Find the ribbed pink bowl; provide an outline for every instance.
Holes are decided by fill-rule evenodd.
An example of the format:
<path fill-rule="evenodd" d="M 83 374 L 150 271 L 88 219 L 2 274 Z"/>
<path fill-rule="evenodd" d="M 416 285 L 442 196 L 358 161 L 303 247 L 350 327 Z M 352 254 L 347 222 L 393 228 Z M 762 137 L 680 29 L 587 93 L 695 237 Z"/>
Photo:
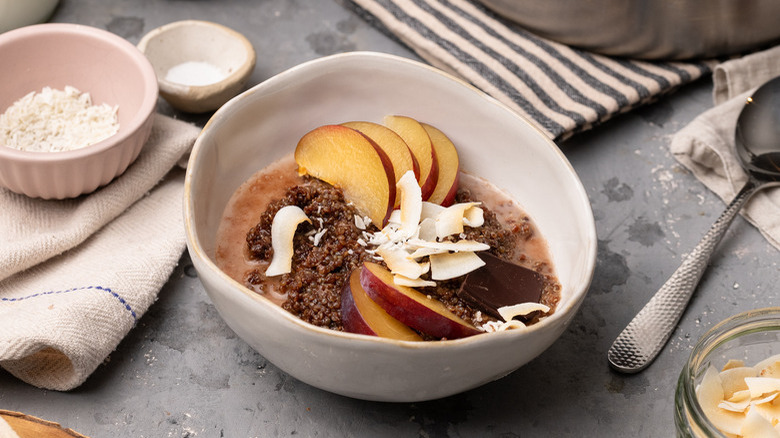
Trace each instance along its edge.
<path fill-rule="evenodd" d="M 35 152 L 23 151 L 0 145 L 0 186 L 20 194 L 47 199 L 66 199 L 92 192 L 121 175 L 138 156 L 150 133 L 158 95 L 156 76 L 150 63 L 134 45 L 113 33 L 92 27 L 72 24 L 43 24 L 25 27 L 0 34 L 0 56 L 3 66 L 0 70 L 0 114 L 29 92 L 39 92 L 45 87 L 63 90 L 66 86 L 72 86 L 91 95 L 94 104 L 118 105 L 119 131 L 110 138 L 84 148 L 65 152 Z"/>

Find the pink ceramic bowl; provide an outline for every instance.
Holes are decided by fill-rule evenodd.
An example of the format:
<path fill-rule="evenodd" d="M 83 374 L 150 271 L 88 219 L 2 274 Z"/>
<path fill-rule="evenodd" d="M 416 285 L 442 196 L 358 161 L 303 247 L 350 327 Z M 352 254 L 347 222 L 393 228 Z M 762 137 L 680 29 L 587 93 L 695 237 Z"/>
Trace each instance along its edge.
<path fill-rule="evenodd" d="M 119 131 L 110 138 L 81 149 L 61 152 L 31 152 L 0 145 L 0 186 L 28 196 L 49 199 L 70 198 L 89 193 L 106 184 L 125 171 L 138 156 L 150 133 L 158 95 L 158 86 L 153 68 L 144 55 L 133 45 L 117 35 L 93 27 L 71 24 L 41 24 L 21 28 L 0 34 L 0 56 L 3 66 L 0 70 L 0 114 L 22 97 L 31 92 L 39 92 L 46 86 L 61 90 L 70 85 L 90 94 L 94 105 L 105 104 L 118 106 Z"/>

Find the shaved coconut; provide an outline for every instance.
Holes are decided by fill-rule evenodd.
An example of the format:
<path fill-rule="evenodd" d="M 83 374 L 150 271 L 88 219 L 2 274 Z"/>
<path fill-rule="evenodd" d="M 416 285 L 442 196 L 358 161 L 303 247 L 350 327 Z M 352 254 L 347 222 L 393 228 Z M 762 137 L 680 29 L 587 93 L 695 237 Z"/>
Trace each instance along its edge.
<path fill-rule="evenodd" d="M 421 211 L 421 221 L 428 219 L 435 219 L 440 213 L 447 208 L 440 205 L 441 204 L 432 203 L 427 201 L 423 201 Z"/>
<path fill-rule="evenodd" d="M 274 253 L 270 264 L 264 274 L 269 277 L 275 276 L 291 272 L 291 266 L 293 254 L 293 239 L 297 228 L 299 224 L 305 221 L 311 223 L 311 221 L 306 215 L 301 208 L 293 205 L 282 207 L 275 215 L 271 227 L 271 232 L 272 246 Z"/>
<path fill-rule="evenodd" d="M 402 275 L 394 275 L 394 284 L 398 285 L 410 287 L 430 287 L 437 286 L 435 282 L 419 278 L 413 279 L 408 278 Z"/>
<path fill-rule="evenodd" d="M 732 368 L 742 367 L 746 366 L 745 365 L 744 361 L 735 359 L 729 359 L 727 363 L 722 367 L 721 371 L 725 371 Z"/>
<path fill-rule="evenodd" d="M 432 218 L 425 218 L 420 222 L 417 238 L 421 240 L 431 242 L 436 240 L 436 233 L 435 220 Z"/>
<path fill-rule="evenodd" d="M 768 402 L 764 401 L 768 398 L 771 398 L 776 401 L 776 393 L 775 395 L 758 400 L 752 402 L 749 411 L 753 411 L 759 414 L 768 421 L 772 424 L 777 424 L 780 420 L 780 407 L 770 401 Z"/>
<path fill-rule="evenodd" d="M 734 402 L 723 400 L 718 405 L 719 408 L 733 412 L 744 413 L 748 407 L 751 403 L 749 399 L 738 402 Z"/>
<path fill-rule="evenodd" d="M 401 223 L 401 211 L 398 209 L 396 209 L 391 212 L 391 214 L 388 219 L 388 226 L 391 224 L 400 225 Z"/>
<path fill-rule="evenodd" d="M 362 217 L 358 216 L 359 215 L 354 215 L 354 222 L 356 227 L 360 230 L 366 230 L 366 224 Z"/>
<path fill-rule="evenodd" d="M 528 327 L 520 321 L 516 320 L 510 320 L 512 321 L 504 322 L 490 321 L 482 325 L 480 328 L 486 332 L 491 333 L 513 329 L 524 329 Z"/>
<path fill-rule="evenodd" d="M 745 415 L 745 419 L 739 432 L 742 436 L 749 437 L 780 437 L 780 435 L 774 428 L 771 423 L 760 414 L 751 410 Z"/>
<path fill-rule="evenodd" d="M 774 362 L 770 364 L 759 370 L 759 375 L 765 377 L 776 377 L 780 378 L 780 362 Z"/>
<path fill-rule="evenodd" d="M 319 243 L 322 237 L 323 237 L 327 230 L 328 229 L 324 228 L 320 230 L 317 233 L 312 236 L 312 241 L 314 246 L 319 246 Z"/>
<path fill-rule="evenodd" d="M 756 377 L 756 370 L 752 367 L 744 367 L 733 368 L 720 372 L 720 376 L 724 393 L 724 399 L 729 399 L 735 392 L 748 389 L 745 379 L 747 377 Z"/>
<path fill-rule="evenodd" d="M 717 406 L 723 399 L 723 391 L 718 371 L 714 367 L 710 365 L 706 371 L 696 391 L 699 402 L 704 412 L 713 424 L 719 429 L 724 432 L 736 435 L 740 433 L 741 423 L 744 416 L 741 414 L 724 410 Z"/>
<path fill-rule="evenodd" d="M 421 218 L 422 206 L 422 200 L 421 189 L 414 175 L 414 171 L 409 170 L 401 177 L 397 183 L 397 190 L 400 196 L 400 230 L 403 235 L 410 237 L 416 233 Z"/>
<path fill-rule="evenodd" d="M 415 279 L 428 272 L 430 265 L 429 263 L 416 263 L 413 259 L 409 258 L 409 254 L 405 251 L 401 249 L 381 247 L 377 249 L 377 254 L 382 257 L 389 269 L 392 273 L 402 275 L 410 279 Z"/>
<path fill-rule="evenodd" d="M 751 394 L 751 397 L 759 397 L 765 394 L 777 391 L 780 391 L 780 378 L 760 377 L 749 377 L 745 378 L 745 382 Z"/>
<path fill-rule="evenodd" d="M 750 400 L 751 396 L 750 395 L 750 391 L 746 389 L 744 390 L 738 391 L 733 394 L 728 400 L 728 401 L 737 403 L 742 401 L 745 400 Z"/>
<path fill-rule="evenodd" d="M 451 252 L 475 252 L 487 250 L 490 248 L 487 244 L 470 240 L 462 240 L 455 242 L 432 242 L 419 239 L 410 239 L 407 243 L 408 247 L 413 248 L 417 248 L 409 257 L 416 259 L 426 256 Z"/>
<path fill-rule="evenodd" d="M 778 354 L 769 357 L 757 363 L 754 367 L 759 373 L 763 370 L 768 368 L 772 365 L 778 362 L 780 362 L 780 354 Z"/>
<path fill-rule="evenodd" d="M 532 302 L 527 302 L 514 305 L 501 307 L 497 309 L 498 312 L 505 321 L 509 322 L 516 316 L 525 316 L 536 311 L 541 311 L 544 313 L 550 312 L 550 308 L 544 304 Z"/>
<path fill-rule="evenodd" d="M 776 365 L 780 365 L 777 356 L 763 360 L 753 367 L 746 367 L 742 360 L 730 360 L 719 374 L 713 373 L 714 367 L 708 367 L 696 391 L 699 402 L 710 421 L 725 434 L 730 436 L 751 437 L 767 436 L 780 438 L 780 429 L 776 425 L 780 424 L 780 378 L 761 376 L 763 372 L 773 372 Z"/>
<path fill-rule="evenodd" d="M 774 393 L 765 397 L 754 400 L 753 399 L 750 403 L 753 405 L 758 405 L 765 404 L 771 402 L 778 397 L 778 393 Z"/>
<path fill-rule="evenodd" d="M 485 262 L 473 252 L 459 252 L 455 253 L 435 254 L 430 256 L 431 276 L 432 280 L 445 280 L 460 277 L 480 267 L 485 265 Z"/>
<path fill-rule="evenodd" d="M 484 223 L 484 213 L 482 209 L 478 207 L 474 207 L 467 209 L 464 213 L 463 220 L 463 224 L 471 227 L 481 227 Z"/>
<path fill-rule="evenodd" d="M 437 237 L 440 239 L 447 237 L 454 234 L 459 234 L 463 232 L 464 221 L 463 220 L 467 210 L 481 204 L 478 202 L 469 202 L 467 203 L 462 203 L 454 204 L 446 208 L 437 215 L 436 222 Z"/>

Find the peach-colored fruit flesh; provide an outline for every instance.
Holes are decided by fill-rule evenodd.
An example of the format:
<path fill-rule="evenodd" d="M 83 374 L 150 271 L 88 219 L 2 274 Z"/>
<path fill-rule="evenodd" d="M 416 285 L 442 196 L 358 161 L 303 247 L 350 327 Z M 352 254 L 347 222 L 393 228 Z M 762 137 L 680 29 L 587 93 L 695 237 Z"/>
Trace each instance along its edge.
<path fill-rule="evenodd" d="M 438 179 L 433 192 L 428 199 L 429 202 L 436 203 L 445 206 L 449 206 L 454 202 L 458 187 L 460 170 L 459 165 L 459 157 L 456 148 L 452 142 L 442 131 L 428 124 L 423 123 L 421 124 L 428 134 L 430 138 L 437 157 L 438 167 Z"/>
<path fill-rule="evenodd" d="M 376 123 L 364 121 L 354 121 L 341 124 L 359 131 L 371 139 L 385 151 L 393 164 L 396 183 L 407 171 L 412 170 L 416 178 L 419 178 L 419 166 L 411 151 L 405 141 L 394 131 L 382 125 Z"/>
<path fill-rule="evenodd" d="M 418 180 L 422 191 L 423 200 L 427 200 L 433 192 L 438 178 L 439 166 L 431 140 L 426 131 L 418 121 L 407 116 L 391 115 L 385 117 L 384 123 L 401 137 L 406 142 L 417 161 L 420 168 Z"/>
<path fill-rule="evenodd" d="M 349 332 L 382 337 L 399 340 L 414 341 L 422 341 L 421 337 L 413 330 L 391 316 L 370 298 L 360 284 L 360 268 L 353 271 L 342 294 L 342 306 L 341 310 L 344 329 Z"/>
<path fill-rule="evenodd" d="M 342 189 L 346 200 L 353 203 L 361 214 L 368 216 L 378 226 L 384 225 L 395 204 L 396 193 L 393 167 L 387 155 L 372 141 L 356 130 L 340 125 L 326 125 L 316 128 L 303 136 L 299 142 L 294 154 L 299 173 L 313 176 Z"/>
<path fill-rule="evenodd" d="M 370 298 L 378 304 L 389 314 L 403 323 L 423 333 L 439 338 L 453 339 L 465 337 L 481 333 L 478 329 L 449 311 L 441 302 L 432 299 L 412 288 L 394 284 L 393 275 L 386 269 L 380 265 L 374 263 L 366 262 L 360 272 L 360 282 Z"/>

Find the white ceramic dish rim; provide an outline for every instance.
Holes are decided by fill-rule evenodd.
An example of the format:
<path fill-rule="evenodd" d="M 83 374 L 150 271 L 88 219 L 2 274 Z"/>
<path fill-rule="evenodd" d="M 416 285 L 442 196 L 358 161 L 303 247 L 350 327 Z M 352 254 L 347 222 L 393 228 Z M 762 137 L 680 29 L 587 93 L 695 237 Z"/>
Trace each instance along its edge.
<path fill-rule="evenodd" d="M 20 28 L 0 34 L 0 45 L 7 44 L 17 39 L 62 34 L 93 36 L 105 41 L 131 57 L 139 68 L 142 74 L 145 86 L 155 89 L 153 96 L 146 94 L 141 106 L 134 115 L 130 123 L 120 127 L 120 131 L 114 135 L 101 141 L 83 148 L 68 151 L 52 152 L 37 152 L 25 151 L 7 147 L 0 147 L 0 157 L 4 156 L 19 162 L 59 162 L 75 160 L 106 150 L 119 145 L 132 136 L 148 119 L 150 114 L 155 113 L 159 89 L 155 73 L 151 64 L 148 60 L 133 44 L 119 36 L 108 31 L 93 27 L 84 25 L 65 23 L 45 23 Z"/>
<path fill-rule="evenodd" d="M 184 27 L 207 27 L 219 30 L 239 42 L 246 49 L 247 54 L 246 58 L 239 68 L 233 70 L 221 80 L 217 82 L 204 85 L 186 85 L 173 82 L 167 80 L 163 77 L 157 78 L 161 88 L 166 92 L 171 93 L 185 93 L 191 91 L 222 89 L 226 88 L 228 84 L 232 84 L 241 80 L 248 72 L 248 70 L 254 67 L 256 56 L 254 49 L 250 41 L 242 34 L 228 27 L 218 23 L 202 20 L 183 20 L 169 23 L 152 30 L 142 37 L 137 46 L 143 53 L 151 40 L 173 29 Z"/>
<path fill-rule="evenodd" d="M 487 333 L 465 338 L 432 342 L 403 341 L 336 331 L 315 326 L 305 322 L 286 311 L 263 296 L 252 291 L 230 277 L 217 267 L 204 248 L 195 232 L 195 226 L 192 211 L 191 193 L 193 173 L 203 139 L 203 132 L 207 131 L 208 126 L 225 117 L 230 107 L 238 104 L 240 95 L 229 101 L 214 114 L 196 141 L 191 154 L 185 179 L 184 201 L 183 208 L 185 227 L 189 249 L 195 253 L 210 271 L 232 286 L 231 293 L 235 292 L 263 303 L 300 330 L 310 331 L 327 336 L 385 345 L 402 349 L 431 349 L 450 348 L 454 345 L 466 345 L 496 340 L 507 337 L 519 340 L 545 328 L 560 319 L 570 320 L 584 298 L 590 285 L 595 269 L 597 245 L 595 222 L 592 213 L 584 220 L 586 229 L 585 246 L 582 250 L 587 261 L 585 268 L 587 276 L 572 293 L 571 298 L 560 304 L 553 315 L 523 330 L 512 330 L 496 333 Z M 537 132 L 540 138 L 544 138 L 559 160 L 574 177 L 577 186 L 572 188 L 580 200 L 589 200 L 587 194 L 572 166 L 557 146 L 530 122 L 498 101 L 460 79 L 428 65 L 409 59 L 393 55 L 375 52 L 356 51 L 327 56 L 302 63 L 276 75 L 241 94 L 251 93 L 259 88 L 269 87 L 288 81 L 288 77 L 297 75 L 301 70 L 315 70 L 319 64 L 336 63 L 342 58 L 357 57 L 369 60 L 385 59 L 419 68 L 423 68 L 468 88 L 493 104 L 501 107 Z"/>

